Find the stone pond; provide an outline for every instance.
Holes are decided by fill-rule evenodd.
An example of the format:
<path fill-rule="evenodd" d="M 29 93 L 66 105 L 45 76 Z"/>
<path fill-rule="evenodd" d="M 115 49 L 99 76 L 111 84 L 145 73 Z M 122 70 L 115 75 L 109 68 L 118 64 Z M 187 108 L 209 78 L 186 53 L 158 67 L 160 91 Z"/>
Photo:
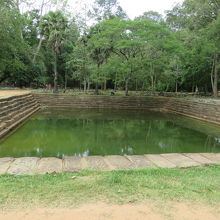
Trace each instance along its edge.
<path fill-rule="evenodd" d="M 198 166 L 207 164 L 220 163 L 220 128 L 219 124 L 220 106 L 219 101 L 196 101 L 162 97 L 119 97 L 97 96 L 46 95 L 26 94 L 19 96 L 15 96 L 0 100 L 0 174 L 6 173 L 15 174 L 32 174 L 58 172 L 73 172 L 85 169 L 106 170 L 163 167 L 168 168 Z"/>

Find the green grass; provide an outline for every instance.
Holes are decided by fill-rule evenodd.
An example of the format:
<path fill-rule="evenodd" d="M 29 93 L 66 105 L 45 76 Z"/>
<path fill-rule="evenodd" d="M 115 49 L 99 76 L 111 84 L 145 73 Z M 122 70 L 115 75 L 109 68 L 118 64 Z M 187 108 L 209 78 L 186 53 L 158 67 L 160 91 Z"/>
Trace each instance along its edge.
<path fill-rule="evenodd" d="M 119 204 L 147 201 L 187 201 L 192 201 L 214 205 L 220 204 L 220 166 L 211 166 L 207 167 L 202 167 L 186 169 L 147 169 L 131 171 L 114 171 L 108 172 L 98 171 L 85 171 L 74 174 L 53 174 L 30 176 L 16 176 L 6 175 L 0 176 L 0 208 L 29 207 L 35 207 L 39 206 L 50 207 L 70 207 L 84 203 L 99 201 L 110 203 L 121 203 Z"/>

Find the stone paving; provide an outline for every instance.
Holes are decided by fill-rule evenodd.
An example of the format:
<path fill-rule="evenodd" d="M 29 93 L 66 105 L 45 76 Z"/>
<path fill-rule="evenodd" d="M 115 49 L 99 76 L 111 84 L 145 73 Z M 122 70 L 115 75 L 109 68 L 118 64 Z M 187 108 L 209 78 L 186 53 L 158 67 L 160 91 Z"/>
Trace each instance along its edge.
<path fill-rule="evenodd" d="M 55 157 L 43 158 L 31 157 L 13 158 L 9 157 L 5 158 L 0 158 L 0 174 L 26 175 L 41 174 L 51 173 L 70 172 L 78 172 L 84 170 L 104 170 L 108 171 L 113 170 L 128 170 L 132 169 L 153 168 L 184 168 L 197 166 L 201 166 L 213 164 L 220 164 L 220 153 L 190 153 L 180 154 L 174 153 L 172 154 L 155 154 L 127 156 L 95 156 L 83 157 L 83 158 L 74 156 L 72 157 L 64 157 L 63 159 L 53 158 Z"/>

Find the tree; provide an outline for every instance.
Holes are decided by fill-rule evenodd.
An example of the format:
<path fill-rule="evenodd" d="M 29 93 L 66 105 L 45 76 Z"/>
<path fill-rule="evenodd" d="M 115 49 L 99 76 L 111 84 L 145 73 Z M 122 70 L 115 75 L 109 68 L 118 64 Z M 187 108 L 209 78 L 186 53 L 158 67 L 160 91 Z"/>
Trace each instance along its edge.
<path fill-rule="evenodd" d="M 198 45 L 196 42 L 195 46 L 191 46 L 191 43 L 184 45 L 189 47 L 186 49 L 190 52 L 190 49 L 194 51 L 198 49 L 195 56 L 199 55 L 203 62 L 202 62 L 197 59 L 194 64 L 190 63 L 185 67 L 185 69 L 190 68 L 194 65 L 196 70 L 193 77 L 200 72 L 200 78 L 205 79 L 203 74 L 207 74 L 209 71 L 211 84 L 214 98 L 218 96 L 218 83 L 219 55 L 219 51 L 218 47 L 219 43 L 218 38 L 218 25 L 220 5 L 220 1 L 216 0 L 184 0 L 183 4 L 177 5 L 173 10 L 169 11 L 168 10 L 167 19 L 168 24 L 175 30 L 178 31 L 184 31 L 188 32 L 187 36 L 193 36 L 193 41 L 198 42 Z M 204 43 L 204 48 L 201 48 L 199 44 Z M 203 71 L 206 70 L 206 73 Z"/>
<path fill-rule="evenodd" d="M 149 19 L 157 23 L 159 23 L 163 22 L 163 18 L 162 15 L 157 12 L 153 11 L 146 11 L 148 12 L 144 12 L 143 15 L 139 16 L 136 18 L 134 19 L 137 20 L 144 20 Z"/>
<path fill-rule="evenodd" d="M 102 27 L 98 24 L 91 29 L 91 30 L 88 37 L 89 38 L 88 43 L 88 48 L 90 51 L 90 55 L 94 62 L 96 63 L 97 69 L 95 76 L 94 75 L 93 80 L 95 83 L 95 92 L 97 96 L 98 94 L 100 72 L 100 68 L 107 60 L 110 55 L 111 51 L 111 46 L 106 44 L 105 39 L 102 38 Z"/>
<path fill-rule="evenodd" d="M 118 1 L 119 0 L 95 0 L 93 8 L 93 10 L 91 13 L 92 17 L 93 17 L 98 21 L 100 22 L 101 21 L 116 18 L 127 18 L 127 16 L 126 14 L 120 5 Z"/>
<path fill-rule="evenodd" d="M 129 95 L 128 94 L 129 83 L 133 80 L 138 78 L 137 76 L 141 70 L 149 73 L 152 83 L 152 88 L 155 89 L 156 87 L 157 78 L 156 73 L 160 73 L 164 66 L 166 59 L 165 57 L 168 57 L 168 53 L 173 53 L 174 50 L 178 45 L 175 40 L 175 38 L 171 31 L 165 26 L 161 24 L 156 23 L 149 19 L 132 21 L 128 21 L 117 19 L 113 19 L 105 21 L 100 24 L 100 30 L 99 34 L 96 34 L 96 42 L 99 42 L 99 44 L 106 48 L 111 48 L 111 53 L 112 53 L 118 56 L 123 64 L 124 71 L 122 72 L 124 81 L 125 89 L 125 95 Z"/>
<path fill-rule="evenodd" d="M 75 74 L 76 72 L 79 80 L 80 78 L 80 83 L 82 80 L 84 87 L 84 92 L 86 92 L 87 88 L 89 91 L 90 87 L 90 77 L 92 70 L 93 63 L 90 56 L 89 51 L 87 47 L 87 40 L 86 36 L 82 36 L 77 42 L 69 58 L 68 65 L 70 68 L 75 69 Z"/>
<path fill-rule="evenodd" d="M 51 12 L 53 11 L 51 11 L 43 17 L 43 21 L 41 25 L 41 33 L 44 37 L 47 44 L 52 50 L 54 54 L 54 92 L 58 92 L 58 86 L 57 82 L 58 78 L 57 63 L 58 56 L 61 52 L 61 48 L 65 41 L 65 34 L 67 30 L 68 26 L 68 22 L 66 18 L 61 11 Z"/>
<path fill-rule="evenodd" d="M 49 0 L 46 3 L 46 0 L 42 0 L 41 7 L 40 5 L 40 10 L 37 11 L 39 12 L 38 19 L 38 27 L 42 25 L 43 19 L 43 13 L 44 7 L 51 1 Z M 43 37 L 40 33 L 40 38 L 36 49 L 35 50 L 33 54 L 32 63 L 35 64 L 37 56 L 38 56 L 42 43 L 43 39 Z M 36 30 L 37 32 L 37 27 Z"/>
<path fill-rule="evenodd" d="M 214 97 L 218 97 L 218 86 L 219 78 L 220 60 L 220 14 L 219 14 L 216 20 L 211 23 L 208 27 L 207 33 L 207 37 L 209 41 L 212 41 L 212 60 L 211 77 L 211 83 Z"/>
<path fill-rule="evenodd" d="M 0 82 L 7 81 L 11 84 L 15 84 L 19 85 L 20 83 L 23 84 L 23 80 L 16 76 L 22 76 L 21 73 L 25 71 L 27 67 L 28 61 L 28 56 L 29 48 L 25 41 L 24 41 L 23 37 L 21 33 L 22 29 L 22 17 L 18 9 L 16 2 L 9 0 L 5 0 L 0 2 L 0 41 L 2 42 L 0 45 Z"/>

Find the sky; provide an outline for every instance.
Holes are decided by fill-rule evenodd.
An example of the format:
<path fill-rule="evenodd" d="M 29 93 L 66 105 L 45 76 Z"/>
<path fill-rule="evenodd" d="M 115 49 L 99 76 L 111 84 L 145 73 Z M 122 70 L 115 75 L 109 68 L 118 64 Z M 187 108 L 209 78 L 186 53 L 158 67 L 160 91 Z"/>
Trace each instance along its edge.
<path fill-rule="evenodd" d="M 149 11 L 156 11 L 163 15 L 166 10 L 168 10 L 172 9 L 175 4 L 184 2 L 182 1 L 184 0 L 118 0 L 119 3 L 126 12 L 131 19 L 143 14 L 144 12 Z M 72 11 L 81 11 L 82 8 L 85 8 L 85 4 L 87 9 L 88 9 L 94 1 L 95 0 L 67 0 L 68 3 Z M 29 1 L 33 3 L 32 5 L 31 3 L 32 7 L 39 8 L 41 4 L 42 0 L 31 0 Z M 23 12 L 27 10 L 28 9 L 25 5 L 22 9 Z M 48 9 L 44 9 L 47 11 L 51 10 L 51 8 L 46 8 Z"/>
<path fill-rule="evenodd" d="M 182 0 L 118 0 L 123 9 L 127 12 L 128 16 L 133 19 L 133 18 L 142 14 L 144 13 L 142 12 L 151 11 L 149 10 L 160 12 L 158 13 L 163 14 L 165 10 L 167 10 L 172 9 L 175 4 L 177 3 L 181 3 L 184 1 Z"/>

